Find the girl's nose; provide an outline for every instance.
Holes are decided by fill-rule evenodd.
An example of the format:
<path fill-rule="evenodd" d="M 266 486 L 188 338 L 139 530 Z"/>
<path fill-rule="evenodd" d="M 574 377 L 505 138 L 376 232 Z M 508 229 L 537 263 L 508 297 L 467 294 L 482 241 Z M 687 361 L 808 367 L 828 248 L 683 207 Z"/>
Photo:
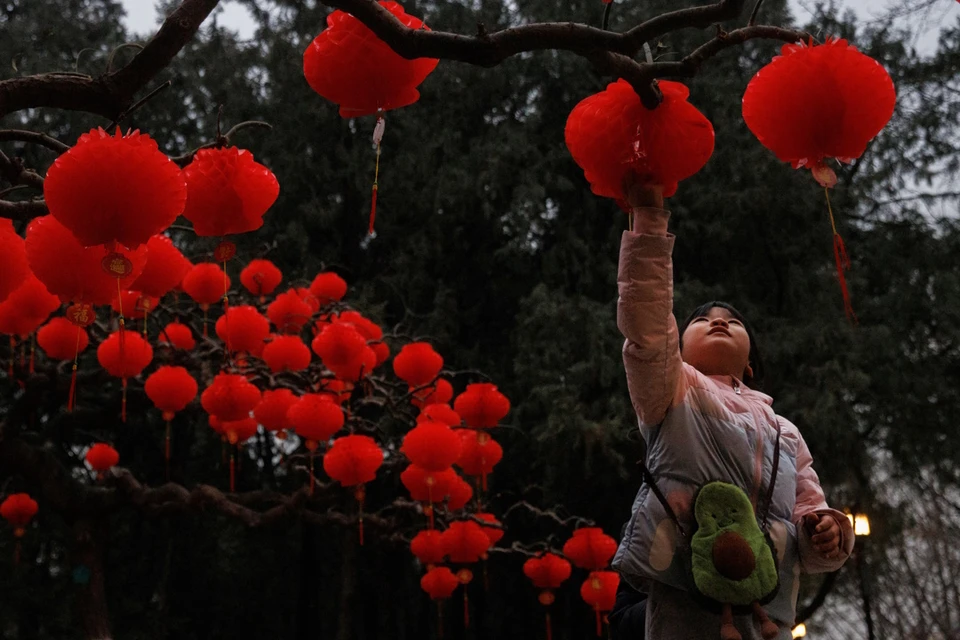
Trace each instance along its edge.
<path fill-rule="evenodd" d="M 728 322 L 724 318 L 717 317 L 712 320 L 710 324 L 712 328 L 712 326 L 717 326 L 717 325 L 725 327 L 725 328 L 729 326 Z"/>

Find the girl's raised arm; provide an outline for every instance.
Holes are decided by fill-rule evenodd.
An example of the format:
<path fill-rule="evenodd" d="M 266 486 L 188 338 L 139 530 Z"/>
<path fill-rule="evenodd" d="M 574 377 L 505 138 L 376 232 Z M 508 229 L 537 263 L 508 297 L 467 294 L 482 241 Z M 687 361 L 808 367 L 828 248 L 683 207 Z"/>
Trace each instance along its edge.
<path fill-rule="evenodd" d="M 628 202 L 633 208 L 633 231 L 624 232 L 621 242 L 618 277 L 618 327 L 626 339 L 623 355 L 631 401 L 642 424 L 655 425 L 661 422 L 677 394 L 682 374 L 682 363 L 677 325 L 673 313 L 673 276 L 672 253 L 675 238 L 666 231 L 669 213 L 663 209 L 662 192 L 657 188 L 634 188 L 627 191 Z"/>

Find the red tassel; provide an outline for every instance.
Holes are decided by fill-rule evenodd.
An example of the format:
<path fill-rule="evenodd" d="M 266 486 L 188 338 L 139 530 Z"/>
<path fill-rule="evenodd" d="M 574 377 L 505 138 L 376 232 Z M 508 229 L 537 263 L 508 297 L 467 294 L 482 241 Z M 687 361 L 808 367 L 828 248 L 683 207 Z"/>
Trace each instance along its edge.
<path fill-rule="evenodd" d="M 170 468 L 171 446 L 171 423 L 169 419 L 166 422 L 165 449 L 165 461 L 166 479 L 169 483 L 170 477 Z"/>
<path fill-rule="evenodd" d="M 375 182 L 372 188 L 371 205 L 369 221 L 369 225 L 368 234 L 373 236 L 374 230 L 375 219 L 376 213 L 376 207 L 377 199 L 378 187 Z"/>
<path fill-rule="evenodd" d="M 596 633 L 597 637 L 602 637 L 602 623 L 601 616 L 599 608 L 595 605 L 596 629 Z"/>
<path fill-rule="evenodd" d="M 469 605 L 467 589 L 467 585 L 464 585 L 463 599 L 464 607 L 464 628 L 469 628 Z"/>
<path fill-rule="evenodd" d="M 545 617 L 546 640 L 552 640 L 552 629 L 550 613 L 546 611 Z"/>
<path fill-rule="evenodd" d="M 310 454 L 309 472 L 310 476 L 309 491 L 309 495 L 313 496 L 315 486 L 314 463 L 314 451 L 311 449 Z"/>
<path fill-rule="evenodd" d="M 31 375 L 35 373 L 35 334 L 31 334 L 30 352 L 29 359 L 29 374 Z"/>
<path fill-rule="evenodd" d="M 360 546 L 364 546 L 364 536 L 363 513 L 365 494 L 365 489 L 363 485 L 359 485 L 355 491 L 355 497 L 358 502 L 358 516 L 359 542 Z"/>
<path fill-rule="evenodd" d="M 11 380 L 14 378 L 15 356 L 16 358 L 15 349 L 15 339 L 13 335 L 9 335 L 10 352 L 10 356 L 9 369 L 8 373 Z"/>
<path fill-rule="evenodd" d="M 230 455 L 229 468 L 230 492 L 235 494 L 235 480 L 236 470 L 235 455 L 232 449 Z"/>
<path fill-rule="evenodd" d="M 126 423 L 127 394 L 127 379 L 123 377 L 122 382 L 122 392 L 121 415 L 121 422 Z"/>
<path fill-rule="evenodd" d="M 16 567 L 20 562 L 21 552 L 21 540 L 18 538 L 15 543 L 14 555 L 13 558 L 13 563 Z"/>
<path fill-rule="evenodd" d="M 482 470 L 481 479 L 482 492 L 487 492 L 487 474 L 485 470 L 486 469 Z M 485 460 L 483 463 L 485 464 Z"/>
<path fill-rule="evenodd" d="M 203 313 L 203 330 L 202 334 L 204 338 L 208 337 L 208 310 L 209 306 L 205 304 L 201 306 Z"/>
<path fill-rule="evenodd" d="M 438 612 L 438 638 L 441 639 L 443 638 L 443 614 L 442 616 L 443 601 L 437 600 Z"/>
<path fill-rule="evenodd" d="M 67 408 L 68 412 L 72 412 L 75 405 L 76 388 L 77 378 L 77 363 L 75 362 L 72 367 L 71 381 L 69 387 Z"/>
<path fill-rule="evenodd" d="M 852 306 L 844 274 L 844 271 L 849 270 L 851 265 L 844 243 L 841 237 L 838 233 L 834 233 L 833 238 L 833 243 L 838 280 L 840 284 L 846 316 L 855 325 L 858 321 Z"/>

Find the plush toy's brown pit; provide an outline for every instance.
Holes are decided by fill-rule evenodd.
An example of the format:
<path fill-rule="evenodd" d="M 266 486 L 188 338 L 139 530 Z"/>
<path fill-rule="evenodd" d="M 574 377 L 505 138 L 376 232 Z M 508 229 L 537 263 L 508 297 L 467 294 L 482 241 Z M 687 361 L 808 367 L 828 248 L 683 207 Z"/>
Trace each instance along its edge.
<path fill-rule="evenodd" d="M 730 580 L 740 581 L 750 576 L 756 566 L 756 559 L 746 539 L 737 533 L 728 530 L 717 537 L 712 548 L 712 560 L 719 574 Z"/>

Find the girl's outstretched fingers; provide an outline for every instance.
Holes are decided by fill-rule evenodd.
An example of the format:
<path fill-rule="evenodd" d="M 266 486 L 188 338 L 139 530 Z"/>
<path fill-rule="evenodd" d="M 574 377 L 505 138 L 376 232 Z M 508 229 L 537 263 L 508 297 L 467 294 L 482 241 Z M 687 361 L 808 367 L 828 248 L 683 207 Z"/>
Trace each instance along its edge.
<path fill-rule="evenodd" d="M 832 558 L 837 557 L 840 553 L 840 545 L 841 537 L 839 525 L 834 518 L 828 515 L 824 515 L 820 519 L 811 538 L 815 548 L 827 558 Z"/>

